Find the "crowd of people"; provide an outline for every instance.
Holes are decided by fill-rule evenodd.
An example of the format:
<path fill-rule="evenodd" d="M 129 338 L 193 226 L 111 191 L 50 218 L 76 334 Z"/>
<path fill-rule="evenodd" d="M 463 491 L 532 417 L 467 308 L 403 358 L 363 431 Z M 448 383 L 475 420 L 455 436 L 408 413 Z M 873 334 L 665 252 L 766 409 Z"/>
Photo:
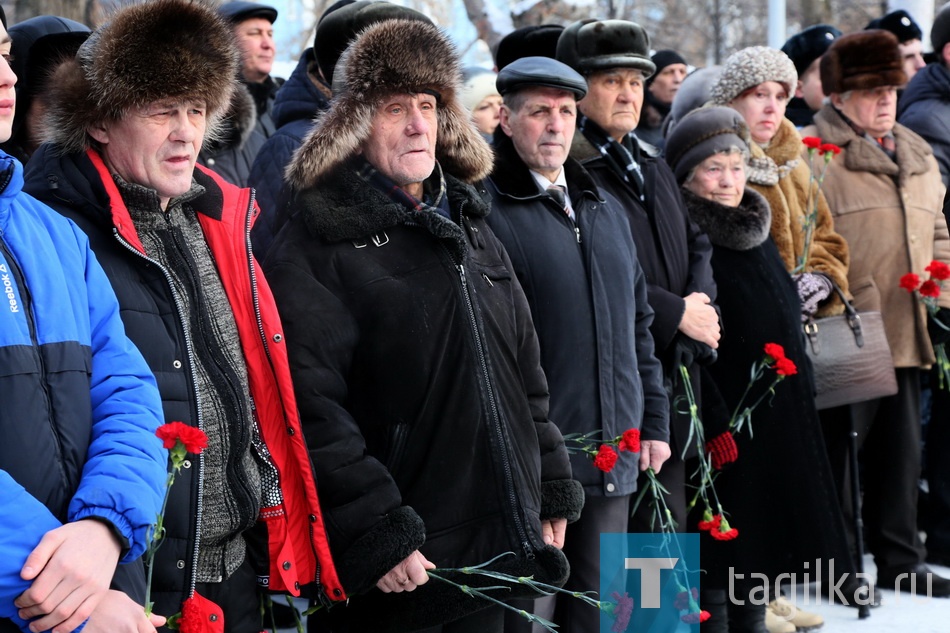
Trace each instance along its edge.
<path fill-rule="evenodd" d="M 287 81 L 274 76 L 276 8 L 249 1 L 149 0 L 118 8 L 96 29 L 52 15 L 9 25 L 0 9 L 0 276 L 7 301 L 2 332 L 0 488 L 0 631 L 156 632 L 179 614 L 196 630 L 254 633 L 301 616 L 273 602 L 280 595 L 309 599 L 311 633 L 536 633 L 547 620 L 572 633 L 600 632 L 602 612 L 574 596 L 599 588 L 602 533 L 701 532 L 701 632 L 786 633 L 819 629 L 824 622 L 785 596 L 781 579 L 812 575 L 823 597 L 857 608 L 881 606 L 883 589 L 950 598 L 950 583 L 927 566 L 950 563 L 950 396 L 936 366 L 938 346 L 950 342 L 950 293 L 926 304 L 898 284 L 901 276 L 950 259 L 945 197 L 950 167 L 950 7 L 937 13 L 930 36 L 933 59 L 924 61 L 921 29 L 906 11 L 894 11 L 847 35 L 831 25 L 810 25 L 777 49 L 757 45 L 736 51 L 720 66 L 694 69 L 676 49 L 653 49 L 648 31 L 632 21 L 594 18 L 515 29 L 494 50 L 494 68 L 463 68 L 458 48 L 428 15 L 384 0 L 338 0 L 321 15 L 314 40 Z M 845 312 L 847 306 L 881 312 L 897 386 L 895 394 L 820 410 L 803 328 Z M 171 487 L 159 427 L 172 421 L 202 430 L 208 445 L 183 460 Z M 818 139 L 834 155 L 818 175 L 803 138 Z M 782 370 L 772 384 L 748 382 L 764 359 Z M 749 397 L 760 400 L 744 432 L 733 415 Z M 590 456 L 616 444 L 634 454 L 606 464 Z M 486 601 L 501 576 L 532 579 Z M 863 543 L 876 560 L 876 580 L 860 573 Z M 651 485 L 668 515 L 634 499 Z M 717 516 L 696 497 L 714 479 Z M 917 495 L 922 472 L 929 486 L 925 505 Z M 552 596 L 535 582 L 566 588 Z"/>

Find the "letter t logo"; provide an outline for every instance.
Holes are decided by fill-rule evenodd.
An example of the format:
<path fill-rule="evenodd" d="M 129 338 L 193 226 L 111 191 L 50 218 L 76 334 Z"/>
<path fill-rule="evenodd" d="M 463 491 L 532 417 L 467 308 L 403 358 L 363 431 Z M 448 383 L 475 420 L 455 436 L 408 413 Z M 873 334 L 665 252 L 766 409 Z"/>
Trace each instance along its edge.
<path fill-rule="evenodd" d="M 624 558 L 625 569 L 639 569 L 641 573 L 641 583 L 640 608 L 660 609 L 660 597 L 661 593 L 660 580 L 660 572 L 664 569 L 673 569 L 678 561 L 678 558 Z"/>

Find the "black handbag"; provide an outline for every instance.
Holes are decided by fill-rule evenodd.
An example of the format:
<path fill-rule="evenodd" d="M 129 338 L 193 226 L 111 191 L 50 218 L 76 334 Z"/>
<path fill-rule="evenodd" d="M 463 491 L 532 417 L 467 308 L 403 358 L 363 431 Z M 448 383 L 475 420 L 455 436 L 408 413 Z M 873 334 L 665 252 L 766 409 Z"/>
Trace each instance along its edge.
<path fill-rule="evenodd" d="M 816 390 L 816 405 L 818 410 L 865 401 L 896 394 L 898 390 L 892 357 L 886 337 L 882 315 L 876 311 L 857 311 L 840 288 L 832 282 L 835 290 L 845 306 L 845 314 L 809 320 L 803 326 L 806 342 L 806 352 L 812 364 Z"/>

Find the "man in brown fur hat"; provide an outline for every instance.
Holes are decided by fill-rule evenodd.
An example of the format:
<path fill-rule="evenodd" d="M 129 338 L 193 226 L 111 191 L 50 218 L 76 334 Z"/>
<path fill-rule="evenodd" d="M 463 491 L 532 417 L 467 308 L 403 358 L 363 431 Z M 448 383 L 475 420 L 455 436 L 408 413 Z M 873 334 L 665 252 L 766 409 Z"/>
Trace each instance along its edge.
<path fill-rule="evenodd" d="M 881 310 L 897 376 L 899 392 L 893 396 L 850 406 L 865 461 L 864 514 L 869 549 L 876 559 L 879 587 L 943 597 L 950 596 L 950 581 L 931 573 L 923 561 L 926 552 L 917 532 L 917 490 L 920 473 L 920 373 L 936 361 L 928 330 L 937 342 L 947 339 L 943 329 L 928 322 L 927 310 L 917 296 L 899 287 L 897 280 L 908 271 L 922 274 L 932 260 L 950 261 L 950 235 L 941 209 L 945 190 L 933 152 L 927 142 L 909 129 L 896 123 L 897 90 L 907 81 L 896 37 L 885 30 L 870 30 L 843 36 L 834 42 L 820 61 L 822 87 L 830 101 L 815 115 L 815 125 L 801 132 L 841 147 L 841 155 L 829 164 L 823 187 L 838 232 L 849 242 L 851 257 L 848 279 L 856 307 Z M 826 423 L 827 445 L 840 492 L 844 493 L 845 426 Z M 940 318 L 947 314 L 950 296 L 940 296 Z M 848 494 L 841 494 L 846 513 L 851 513 Z"/>
<path fill-rule="evenodd" d="M 188 598 L 229 633 L 258 633 L 261 629 L 257 586 L 298 595 L 305 584 L 325 602 L 346 599 L 329 552 L 314 481 L 297 414 L 281 326 L 270 290 L 252 255 L 248 234 L 258 211 L 250 190 L 237 188 L 195 162 L 203 141 L 216 127 L 234 88 L 237 56 L 229 26 L 204 3 L 181 0 L 156 0 L 123 7 L 88 39 L 74 58 L 59 66 L 51 81 L 49 113 L 52 139 L 34 155 L 26 189 L 77 223 L 86 233 L 115 290 L 127 332 L 155 373 L 166 419 L 202 428 L 210 440 L 200 456 L 189 456 L 172 487 L 164 519 L 165 535 L 151 571 L 155 613 L 174 615 Z"/>
<path fill-rule="evenodd" d="M 505 250 L 484 221 L 490 207 L 473 185 L 491 171 L 493 155 L 459 102 L 460 66 L 456 49 L 438 28 L 423 21 L 387 20 L 365 30 L 347 50 L 334 71 L 334 99 L 290 163 L 286 177 L 294 189 L 291 218 L 276 238 L 264 264 L 287 330 L 287 343 L 306 437 L 321 489 L 334 491 L 324 501 L 330 543 L 351 601 L 322 615 L 343 631 L 393 631 L 488 632 L 502 629 L 502 609 L 443 582 L 428 582 L 427 570 L 491 562 L 490 569 L 560 585 L 566 580 L 568 564 L 561 550 L 566 522 L 578 517 L 584 493 L 574 480 L 560 431 L 548 419 L 548 393 L 528 305 Z M 478 578 L 442 572 L 451 579 L 468 585 Z M 506 592 L 504 598 L 535 597 L 531 590 Z"/>

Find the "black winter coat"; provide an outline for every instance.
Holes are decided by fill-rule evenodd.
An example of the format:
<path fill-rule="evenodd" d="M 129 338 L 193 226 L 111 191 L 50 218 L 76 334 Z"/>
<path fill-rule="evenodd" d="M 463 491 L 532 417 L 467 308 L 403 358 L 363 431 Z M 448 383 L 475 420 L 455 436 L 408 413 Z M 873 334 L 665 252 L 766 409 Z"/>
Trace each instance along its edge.
<path fill-rule="evenodd" d="M 803 574 L 818 577 L 814 559 L 821 558 L 823 570 L 833 558 L 836 574 L 851 571 L 842 518 L 815 405 L 813 383 L 803 341 L 798 293 L 768 232 L 772 220 L 766 200 L 748 188 L 739 209 L 728 208 L 685 191 L 683 196 L 695 221 L 708 232 L 713 244 L 712 266 L 717 279 L 730 281 L 719 285 L 719 302 L 724 327 L 717 362 L 707 369 L 731 413 L 736 408 L 748 384 L 751 366 L 763 358 L 765 343 L 782 344 L 788 357 L 796 364 L 800 373 L 783 379 L 752 415 L 753 438 L 744 430 L 736 436 L 738 459 L 715 479 L 716 490 L 731 525 L 739 530 L 739 538 L 722 543 L 703 533 L 701 547 L 702 567 L 708 571 L 708 587 L 727 588 L 729 568 L 740 574 L 760 573 L 774 579 L 780 573 Z M 769 369 L 753 389 L 746 404 L 753 402 L 771 382 L 774 373 Z M 725 430 L 704 410 L 707 439 Z M 698 516 L 692 516 L 690 523 L 695 526 Z"/>
<path fill-rule="evenodd" d="M 938 163 L 944 185 L 950 184 L 950 70 L 941 63 L 932 63 L 917 73 L 904 90 L 898 102 L 898 122 L 914 131 L 930 144 Z"/>
<path fill-rule="evenodd" d="M 527 303 L 504 249 L 483 220 L 489 208 L 472 187 L 446 175 L 453 222 L 431 211 L 409 212 L 361 180 L 350 165 L 342 165 L 320 186 L 300 192 L 293 201 L 294 214 L 276 238 L 264 265 L 283 319 L 302 421 L 321 492 L 331 548 L 350 600 L 347 607 L 330 609 L 328 617 L 357 631 L 408 631 L 450 621 L 488 605 L 434 580 L 410 593 L 385 594 L 374 588 L 375 582 L 417 548 L 440 568 L 476 564 L 506 552 L 514 552 L 493 566 L 561 585 L 566 580 L 567 563 L 562 553 L 541 541 L 540 520 L 553 517 L 577 518 L 582 500 L 581 487 L 574 482 L 560 432 L 547 418 L 548 394 Z"/>
<path fill-rule="evenodd" d="M 675 348 L 679 325 L 685 310 L 684 297 L 694 292 L 706 293 L 715 304 L 717 291 L 710 264 L 711 246 L 705 234 L 690 220 L 673 173 L 663 160 L 640 151 L 639 163 L 643 172 L 646 202 L 642 202 L 634 184 L 626 182 L 616 174 L 579 130 L 574 136 L 571 156 L 580 161 L 600 189 L 618 199 L 626 210 L 639 260 L 647 281 L 649 303 L 656 314 L 651 328 L 658 357 L 661 361 L 666 375 L 676 385 Z M 689 435 L 689 418 L 684 415 L 674 415 L 671 426 L 671 443 L 674 455 L 680 456 Z M 687 456 L 695 455 L 695 448 L 690 445 Z"/>
<path fill-rule="evenodd" d="M 609 440 L 630 428 L 640 428 L 642 439 L 669 442 L 669 401 L 663 386 L 662 367 L 653 354 L 653 340 L 649 330 L 654 314 L 647 301 L 645 280 L 623 212 L 614 197 L 602 196 L 586 171 L 571 158 L 564 167 L 576 223 L 539 187 L 517 154 L 509 137 L 495 137 L 496 162 L 487 186 L 493 198 L 493 211 L 487 221 L 507 249 L 528 300 L 541 346 L 541 360 L 551 391 L 550 417 L 564 434 L 602 431 L 602 439 Z M 630 494 L 637 489 L 638 460 L 624 456 L 609 474 L 596 469 L 585 454 L 572 455 L 573 476 L 584 485 L 586 494 L 609 496 Z"/>

